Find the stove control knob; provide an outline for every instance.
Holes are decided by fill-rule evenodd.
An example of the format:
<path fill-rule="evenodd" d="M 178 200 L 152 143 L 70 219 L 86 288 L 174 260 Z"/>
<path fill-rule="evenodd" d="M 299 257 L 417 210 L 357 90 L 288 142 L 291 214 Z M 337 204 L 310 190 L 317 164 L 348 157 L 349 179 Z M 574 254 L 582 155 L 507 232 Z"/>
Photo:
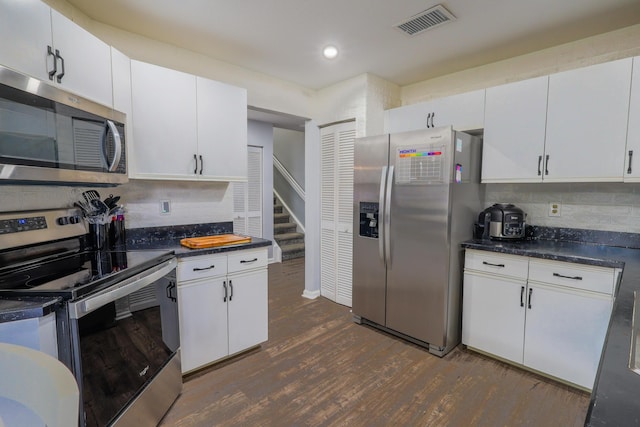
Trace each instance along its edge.
<path fill-rule="evenodd" d="M 60 217 L 57 219 L 57 223 L 62 226 L 66 225 L 70 222 L 69 221 L 67 217 Z"/>

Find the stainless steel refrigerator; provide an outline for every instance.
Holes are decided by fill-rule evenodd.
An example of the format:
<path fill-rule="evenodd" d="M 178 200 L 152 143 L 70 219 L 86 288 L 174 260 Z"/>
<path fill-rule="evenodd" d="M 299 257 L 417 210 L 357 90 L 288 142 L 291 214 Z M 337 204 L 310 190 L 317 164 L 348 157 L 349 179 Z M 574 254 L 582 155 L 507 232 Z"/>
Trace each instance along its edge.
<path fill-rule="evenodd" d="M 474 222 L 482 208 L 484 186 L 480 184 L 481 138 L 454 131 L 450 126 L 432 129 L 355 139 L 353 271 L 353 294 L 352 309 L 355 321 L 372 325 L 426 347 L 434 354 L 443 356 L 460 343 L 462 270 L 463 259 L 460 242 L 472 238 Z"/>

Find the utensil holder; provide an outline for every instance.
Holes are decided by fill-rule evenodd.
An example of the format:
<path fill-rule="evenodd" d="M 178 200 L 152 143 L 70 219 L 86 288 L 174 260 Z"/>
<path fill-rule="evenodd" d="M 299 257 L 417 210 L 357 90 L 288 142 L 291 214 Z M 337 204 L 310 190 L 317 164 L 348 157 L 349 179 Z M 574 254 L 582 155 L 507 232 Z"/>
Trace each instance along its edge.
<path fill-rule="evenodd" d="M 89 230 L 90 240 L 91 244 L 94 249 L 99 251 L 104 250 L 108 250 L 110 246 L 109 241 L 108 224 L 93 224 L 89 223 Z"/>

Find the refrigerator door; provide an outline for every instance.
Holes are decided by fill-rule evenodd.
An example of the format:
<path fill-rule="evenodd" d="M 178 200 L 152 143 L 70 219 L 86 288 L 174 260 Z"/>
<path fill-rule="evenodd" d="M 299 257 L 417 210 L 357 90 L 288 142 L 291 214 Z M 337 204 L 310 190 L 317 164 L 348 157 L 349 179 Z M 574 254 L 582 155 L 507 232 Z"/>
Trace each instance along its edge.
<path fill-rule="evenodd" d="M 355 166 L 354 177 L 353 272 L 352 311 L 356 315 L 382 325 L 385 325 L 385 307 L 386 273 L 384 259 L 384 232 L 382 224 L 384 220 L 384 197 L 386 188 L 385 183 L 388 169 L 387 164 L 388 160 L 389 140 L 388 134 L 371 137 L 356 139 L 355 145 L 354 162 Z"/>
<path fill-rule="evenodd" d="M 390 222 L 388 232 L 390 250 L 387 265 L 386 327 L 428 343 L 432 346 L 444 347 L 446 328 L 450 244 L 449 235 L 449 191 L 452 163 L 452 131 L 450 126 L 427 131 L 409 132 L 390 136 L 390 168 L 394 166 L 394 174 L 386 185 L 390 185 Z"/>

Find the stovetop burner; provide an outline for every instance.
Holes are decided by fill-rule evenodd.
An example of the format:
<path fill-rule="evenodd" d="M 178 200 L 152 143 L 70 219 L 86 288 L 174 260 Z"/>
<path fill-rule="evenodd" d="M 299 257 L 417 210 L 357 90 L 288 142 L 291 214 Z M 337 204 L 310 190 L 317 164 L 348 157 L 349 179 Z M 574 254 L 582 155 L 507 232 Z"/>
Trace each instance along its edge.
<path fill-rule="evenodd" d="M 81 222 L 63 221 L 59 219 L 75 218 L 78 212 L 72 209 L 57 210 L 8 214 L 0 214 L 0 285 L 0 296 L 61 296 L 66 299 L 72 299 L 94 292 L 163 262 L 174 255 L 170 251 L 101 251 L 93 250 L 87 243 L 87 227 Z M 13 225 L 23 223 L 28 225 L 18 227 Z"/>

